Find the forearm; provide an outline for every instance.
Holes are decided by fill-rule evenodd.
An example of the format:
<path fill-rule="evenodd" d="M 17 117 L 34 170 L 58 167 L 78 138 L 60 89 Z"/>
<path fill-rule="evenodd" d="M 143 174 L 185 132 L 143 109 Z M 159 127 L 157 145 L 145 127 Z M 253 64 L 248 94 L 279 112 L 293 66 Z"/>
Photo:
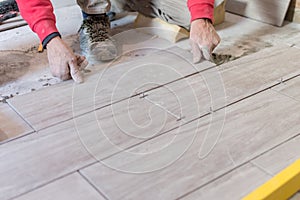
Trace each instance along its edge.
<path fill-rule="evenodd" d="M 48 36 L 54 33 L 58 33 L 55 16 L 53 12 L 53 7 L 50 1 L 51 0 L 16 0 L 18 4 L 19 9 L 22 16 L 27 22 L 32 30 L 37 34 L 41 41 L 44 41 L 47 37 Z"/>
<path fill-rule="evenodd" d="M 188 7 L 190 11 L 191 15 L 191 21 L 194 21 L 195 19 L 204 18 L 211 19 L 209 20 L 213 21 L 214 7 L 214 0 L 188 0 Z"/>

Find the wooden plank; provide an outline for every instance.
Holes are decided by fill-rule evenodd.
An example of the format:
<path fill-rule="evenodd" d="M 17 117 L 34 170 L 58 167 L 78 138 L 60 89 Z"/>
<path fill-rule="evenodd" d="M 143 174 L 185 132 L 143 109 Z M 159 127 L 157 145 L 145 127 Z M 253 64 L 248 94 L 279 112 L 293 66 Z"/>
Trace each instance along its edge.
<path fill-rule="evenodd" d="M 208 68 L 215 65 L 206 61 L 199 64 L 193 65 L 188 61 L 192 59 L 191 53 L 177 47 L 174 47 L 167 50 L 163 50 L 144 57 L 137 58 L 132 61 L 119 64 L 105 69 L 89 77 L 86 77 L 86 83 L 79 85 L 73 85 L 72 81 L 57 85 L 47 89 L 16 97 L 8 101 L 34 128 L 35 130 L 39 130 L 57 123 L 71 118 L 98 108 L 109 105 L 114 102 L 127 98 L 135 94 L 137 89 L 142 90 L 148 90 L 165 84 L 188 75 Z M 30 98 L 33 96 L 41 96 L 48 97 L 43 99 Z M 78 109 L 73 113 L 74 104 Z M 36 110 L 40 110 L 37 114 Z"/>
<path fill-rule="evenodd" d="M 255 190 L 245 197 L 244 196 L 243 200 L 268 200 L 283 199 L 287 199 L 294 195 L 296 192 L 300 190 L 300 160 L 299 160 L 294 163 L 275 176 L 267 182 Z"/>
<path fill-rule="evenodd" d="M 291 0 L 275 0 L 277 1 L 271 0 L 228 0 L 226 6 L 226 10 L 233 13 L 237 14 L 257 20 L 270 24 L 278 26 L 282 26 L 285 17 Z"/>
<path fill-rule="evenodd" d="M 225 9 L 226 1 L 228 0 L 221 1 L 223 0 L 221 0 L 217 2 L 215 0 L 214 11 L 214 20 L 213 24 L 216 25 L 218 25 L 224 22 L 225 20 Z"/>
<path fill-rule="evenodd" d="M 16 16 L 18 17 L 13 18 L 3 22 L 3 23 L 0 24 L 0 32 L 8 30 L 15 28 L 16 28 L 27 25 L 27 22 L 20 16 Z"/>
<path fill-rule="evenodd" d="M 210 153 L 203 157 L 202 152 L 206 142 L 210 140 L 215 140 L 214 136 L 218 131 L 218 127 L 223 125 L 222 114 L 211 122 L 211 116 L 205 117 L 198 122 L 196 121 L 171 132 L 139 145 L 125 152 L 119 153 L 81 171 L 97 188 L 105 193 L 105 195 L 112 199 L 134 199 L 138 198 L 149 199 L 176 199 L 206 184 L 221 175 L 265 152 L 287 139 L 297 135 L 300 127 L 300 114 L 296 114 L 292 116 L 288 115 L 289 112 L 300 108 L 300 104 L 290 98 L 280 95 L 273 91 L 266 91 L 266 92 L 256 95 L 244 101 L 231 106 L 227 110 L 226 120 L 221 137 Z M 281 124 L 283 117 L 285 120 L 285 126 Z M 286 129 L 286 127 L 296 127 L 292 129 Z M 216 116 L 220 112 L 214 112 Z M 189 147 L 191 141 L 194 143 Z M 166 147 L 160 151 L 161 147 Z M 196 139 L 193 137 L 197 135 Z"/>
<path fill-rule="evenodd" d="M 185 38 L 189 38 L 189 31 L 177 25 L 171 24 L 162 20 L 162 19 L 157 18 L 153 18 L 147 17 L 139 13 L 134 23 L 135 27 L 139 30 L 148 34 L 154 35 L 158 35 L 161 38 L 163 38 L 174 43 L 175 43 L 180 40 Z"/>
<path fill-rule="evenodd" d="M 50 200 L 54 199 L 59 200 L 80 200 L 84 199 L 91 200 L 104 200 L 104 198 L 90 185 L 77 173 L 75 173 L 68 176 L 51 183 L 48 184 L 31 192 L 17 198 L 14 199 L 19 200 L 39 200 L 41 199 L 46 200 Z"/>
<path fill-rule="evenodd" d="M 0 144 L 3 142 L 10 140 L 19 136 L 20 136 L 34 132 L 32 128 L 20 117 L 6 104 L 0 102 Z"/>
<path fill-rule="evenodd" d="M 259 186 L 271 177 L 255 166 L 250 164 L 246 164 L 246 165 L 238 168 L 228 174 L 212 182 L 200 189 L 181 199 L 185 200 L 206 199 L 218 199 L 222 198 L 224 200 L 239 200 L 253 190 Z"/>
<path fill-rule="evenodd" d="M 300 1 L 298 0 L 291 0 L 291 2 L 288 9 L 286 17 L 286 20 L 299 23 L 300 21 Z"/>

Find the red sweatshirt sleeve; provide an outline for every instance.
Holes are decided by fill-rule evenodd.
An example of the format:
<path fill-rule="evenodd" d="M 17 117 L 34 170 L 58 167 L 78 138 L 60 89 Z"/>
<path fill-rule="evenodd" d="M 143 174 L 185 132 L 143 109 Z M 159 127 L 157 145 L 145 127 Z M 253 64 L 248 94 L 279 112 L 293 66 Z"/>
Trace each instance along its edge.
<path fill-rule="evenodd" d="M 213 21 L 214 7 L 214 0 L 188 0 L 188 7 L 190 11 L 191 15 L 191 21 L 195 20 L 196 19 L 203 18 L 207 18 Z"/>
<path fill-rule="evenodd" d="M 53 7 L 50 1 L 51 0 L 16 0 L 18 4 L 19 9 L 22 16 L 27 22 L 32 30 L 38 35 L 41 41 L 43 41 L 46 37 L 52 33 L 57 32 L 58 32 L 56 25 L 56 21 L 55 16 L 53 12 Z"/>

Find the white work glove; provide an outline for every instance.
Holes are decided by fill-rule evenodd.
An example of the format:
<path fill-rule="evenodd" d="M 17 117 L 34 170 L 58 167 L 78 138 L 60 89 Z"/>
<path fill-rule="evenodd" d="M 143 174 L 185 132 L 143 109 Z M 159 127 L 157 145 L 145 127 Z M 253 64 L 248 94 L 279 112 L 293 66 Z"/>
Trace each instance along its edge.
<path fill-rule="evenodd" d="M 76 83 L 82 83 L 83 81 L 83 77 L 80 71 L 84 69 L 88 64 L 87 60 L 84 56 L 76 55 L 68 45 L 66 45 L 64 41 L 59 37 L 54 37 L 47 45 L 47 52 L 50 69 L 51 72 L 54 77 L 58 77 L 62 80 L 67 80 L 72 78 Z"/>
<path fill-rule="evenodd" d="M 193 62 L 196 63 L 200 62 L 201 58 L 204 57 L 204 59 L 212 61 L 212 52 L 215 48 L 220 42 L 220 38 L 212 24 L 208 19 L 197 19 L 191 22 L 190 35 L 190 43 L 192 48 L 193 58 Z"/>

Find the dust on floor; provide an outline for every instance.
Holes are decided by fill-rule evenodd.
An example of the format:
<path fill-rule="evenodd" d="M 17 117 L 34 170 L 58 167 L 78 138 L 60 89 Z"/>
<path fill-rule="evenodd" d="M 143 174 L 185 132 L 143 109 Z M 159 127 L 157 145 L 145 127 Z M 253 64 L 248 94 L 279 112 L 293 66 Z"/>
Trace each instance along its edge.
<path fill-rule="evenodd" d="M 218 65 L 234 60 L 272 46 L 273 44 L 283 40 L 292 41 L 297 31 L 299 32 L 300 28 L 288 25 L 281 28 L 275 27 L 233 15 L 227 13 L 226 17 L 226 21 L 218 27 L 216 27 L 222 39 L 222 41 L 213 55 L 213 61 Z M 56 78 L 52 77 L 48 67 L 47 52 L 37 53 L 37 45 L 31 46 L 24 50 L 15 50 L 11 51 L 6 50 L 0 51 L 0 102 L 6 102 L 6 99 L 19 95 L 27 93 L 62 82 Z M 112 23 L 113 30 L 112 31 L 116 33 L 132 29 L 135 15 L 127 16 Z M 64 39 L 76 52 L 80 52 L 77 33 L 72 34 L 74 35 L 65 36 Z M 175 45 L 189 50 L 188 40 L 184 40 Z M 128 57 L 127 60 L 140 54 L 133 54 L 128 56 L 126 52 L 121 57 Z M 147 54 L 149 52 L 142 52 L 141 55 Z M 85 73 L 92 73 L 89 69 Z M 287 35 L 291 36 L 287 39 L 285 39 Z"/>

